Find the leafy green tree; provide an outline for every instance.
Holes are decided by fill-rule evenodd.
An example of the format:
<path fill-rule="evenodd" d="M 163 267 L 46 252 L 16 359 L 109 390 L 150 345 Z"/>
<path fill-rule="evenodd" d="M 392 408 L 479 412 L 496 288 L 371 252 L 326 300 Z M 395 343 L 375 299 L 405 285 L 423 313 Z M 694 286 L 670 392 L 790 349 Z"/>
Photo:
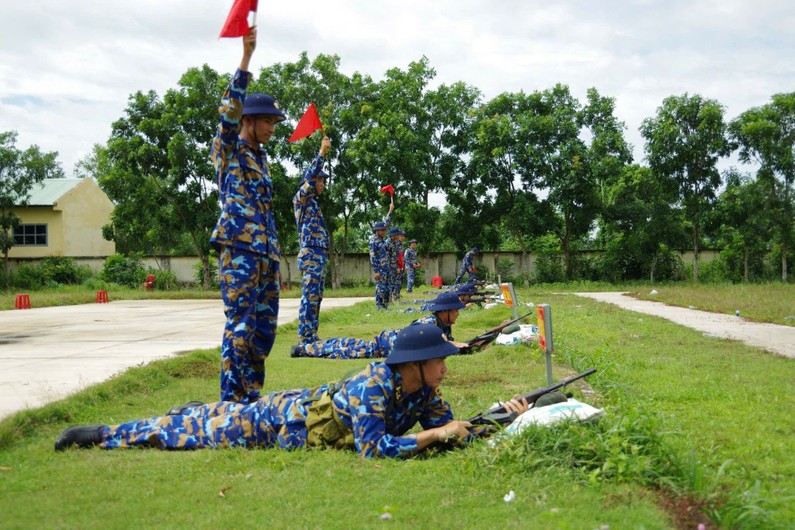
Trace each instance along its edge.
<path fill-rule="evenodd" d="M 692 226 L 692 242 L 694 253 L 694 281 L 698 282 L 699 256 L 702 226 L 714 206 L 722 179 L 716 165 L 719 159 L 731 154 L 731 146 L 728 140 L 723 108 L 717 101 L 703 98 L 699 95 L 685 95 L 665 98 L 655 117 L 644 119 L 640 131 L 646 141 L 645 152 L 651 168 L 660 179 L 677 190 L 678 202 L 683 208 L 686 219 Z"/>
<path fill-rule="evenodd" d="M 19 217 L 13 212 L 13 208 L 27 205 L 30 198 L 30 193 L 34 185 L 46 178 L 63 178 L 63 171 L 57 159 L 58 152 L 43 152 L 35 144 L 21 152 L 16 146 L 17 133 L 13 131 L 0 132 L 0 251 L 3 255 L 5 283 L 8 284 L 9 275 L 8 258 L 10 248 L 14 246 L 13 230 L 21 223 Z"/>
<path fill-rule="evenodd" d="M 227 81 L 206 65 L 201 68 L 191 68 L 181 78 L 177 89 L 168 90 L 162 100 L 153 92 L 138 92 L 130 97 L 124 117 L 115 122 L 107 146 L 96 151 L 94 156 L 101 186 L 115 204 L 111 225 L 106 230 L 106 234 L 116 242 L 119 250 L 126 252 L 136 251 L 170 253 L 186 237 L 204 266 L 204 287 L 210 288 L 209 237 L 218 215 L 218 194 L 209 152 L 217 121 L 217 101 Z"/>
<path fill-rule="evenodd" d="M 606 249 L 604 264 L 604 273 L 612 281 L 617 282 L 629 279 L 638 279 L 647 276 L 652 283 L 659 279 L 657 272 L 658 264 L 666 261 L 670 248 L 681 248 L 687 238 L 682 211 L 674 205 L 676 201 L 676 192 L 667 186 L 647 167 L 632 165 L 625 168 L 617 182 L 612 183 L 606 191 L 602 214 L 602 236 L 605 241 Z"/>
<path fill-rule="evenodd" d="M 760 275 L 767 244 L 770 240 L 770 219 L 765 213 L 766 199 L 762 182 L 755 180 L 732 169 L 726 173 L 726 188 L 718 199 L 715 217 L 720 227 L 722 245 L 724 249 L 720 256 L 730 255 L 733 249 L 739 247 L 742 267 L 741 274 L 742 281 L 749 282 L 752 268 Z"/>
<path fill-rule="evenodd" d="M 759 164 L 758 180 L 768 198 L 765 210 L 773 224 L 776 239 L 781 251 L 781 281 L 788 281 L 788 260 L 795 241 L 795 196 L 792 191 L 795 180 L 795 92 L 786 94 L 777 94 L 772 97 L 772 101 L 764 106 L 748 110 L 732 121 L 730 125 L 731 136 L 739 143 L 739 159 L 744 162 L 755 162 Z"/>

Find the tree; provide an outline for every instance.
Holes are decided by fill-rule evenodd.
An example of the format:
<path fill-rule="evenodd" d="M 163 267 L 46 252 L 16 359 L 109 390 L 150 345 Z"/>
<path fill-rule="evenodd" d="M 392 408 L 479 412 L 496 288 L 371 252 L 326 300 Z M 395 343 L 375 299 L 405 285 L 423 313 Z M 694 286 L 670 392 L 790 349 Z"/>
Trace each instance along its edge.
<path fill-rule="evenodd" d="M 749 282 L 752 265 L 752 253 L 760 258 L 765 254 L 766 244 L 769 240 L 770 233 L 769 228 L 771 219 L 765 214 L 766 206 L 766 199 L 762 182 L 755 180 L 732 169 L 726 173 L 726 188 L 718 199 L 715 218 L 720 226 L 724 245 L 724 251 L 722 255 L 733 248 L 739 246 L 741 250 L 742 262 L 742 278 L 744 282 Z M 755 259 L 756 263 L 760 263 L 762 259 Z"/>
<path fill-rule="evenodd" d="M 9 277 L 8 259 L 9 249 L 15 245 L 13 234 L 14 229 L 21 223 L 19 217 L 13 212 L 13 208 L 27 205 L 30 198 L 30 193 L 34 185 L 46 178 L 63 178 L 63 171 L 57 159 L 58 152 L 42 152 L 36 144 L 21 152 L 16 146 L 17 133 L 13 131 L 0 132 L 0 251 L 3 255 L 4 265 L 4 277 L 7 285 Z"/>
<path fill-rule="evenodd" d="M 727 138 L 727 128 L 723 118 L 724 112 L 722 107 L 717 101 L 705 99 L 698 95 L 689 95 L 667 97 L 658 109 L 656 117 L 644 119 L 640 131 L 646 141 L 645 152 L 651 168 L 659 178 L 664 180 L 677 191 L 678 202 L 682 205 L 686 219 L 692 226 L 692 242 L 694 253 L 694 281 L 698 283 L 699 253 L 702 226 L 715 203 L 717 191 L 721 183 L 721 177 L 717 167 L 717 160 L 731 153 L 731 146 Z"/>
<path fill-rule="evenodd" d="M 204 271 L 204 288 L 210 288 L 209 238 L 218 216 L 218 194 L 209 152 L 217 121 L 217 100 L 227 82 L 206 65 L 201 68 L 191 68 L 180 79 L 178 88 L 168 90 L 162 100 L 153 92 L 138 92 L 130 97 L 124 117 L 113 124 L 111 136 L 105 148 L 95 150 L 94 157 L 101 187 L 116 204 L 106 235 L 114 240 L 121 252 L 142 251 L 169 254 L 185 239 L 200 258 Z"/>
<path fill-rule="evenodd" d="M 614 282 L 641 278 L 646 275 L 652 283 L 658 279 L 658 264 L 664 261 L 671 247 L 680 248 L 687 238 L 681 209 L 675 207 L 676 192 L 659 180 L 648 167 L 630 165 L 625 168 L 618 180 L 606 188 L 602 214 L 602 237 L 605 241 L 604 273 Z"/>
<path fill-rule="evenodd" d="M 741 161 L 746 162 L 756 161 L 759 165 L 758 179 L 768 198 L 766 211 L 773 224 L 781 251 L 781 280 L 788 281 L 788 257 L 795 241 L 795 197 L 792 192 L 795 181 L 795 92 L 792 93 L 774 95 L 771 102 L 764 106 L 748 110 L 731 122 L 730 127 L 731 136 L 738 142 L 740 148 L 739 155 Z"/>

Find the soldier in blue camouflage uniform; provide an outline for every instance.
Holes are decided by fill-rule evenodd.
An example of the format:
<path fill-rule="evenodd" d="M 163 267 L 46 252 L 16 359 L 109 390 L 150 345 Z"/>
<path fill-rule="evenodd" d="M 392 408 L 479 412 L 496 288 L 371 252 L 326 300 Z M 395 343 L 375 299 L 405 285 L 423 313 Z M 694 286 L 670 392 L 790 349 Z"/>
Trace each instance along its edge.
<path fill-rule="evenodd" d="M 392 244 L 390 259 L 390 265 L 392 268 L 391 289 L 390 297 L 392 301 L 399 301 L 402 284 L 405 268 L 403 262 L 403 241 L 405 237 L 405 232 L 397 227 L 393 227 L 389 233 Z"/>
<path fill-rule="evenodd" d="M 65 430 L 55 441 L 55 450 L 97 446 L 108 449 L 144 446 L 165 449 L 189 449 L 235 447 L 259 448 L 278 447 L 289 449 L 304 447 L 329 447 L 351 449 L 368 458 L 395 458 L 415 455 L 435 442 L 466 441 L 491 434 L 492 428 L 454 420 L 450 405 L 440 396 L 439 387 L 447 373 L 445 358 L 457 352 L 458 348 L 446 340 L 438 327 L 427 324 L 417 324 L 401 329 L 392 351 L 384 362 L 373 362 L 356 375 L 337 384 L 323 385 L 316 388 L 275 392 L 251 404 L 223 402 L 181 409 L 180 414 L 157 417 L 115 425 L 74 426 Z M 515 398 L 506 405 L 510 411 L 520 414 L 529 408 L 526 400 L 519 401 Z M 418 422 L 424 429 L 419 432 L 406 435 Z"/>
<path fill-rule="evenodd" d="M 212 146 L 212 158 L 218 181 L 222 213 L 209 241 L 219 254 L 219 277 L 227 322 L 222 340 L 221 357 L 220 396 L 223 401 L 249 403 L 258 401 L 265 377 L 264 362 L 272 347 L 276 333 L 279 299 L 279 271 L 280 251 L 272 208 L 272 182 L 265 154 L 260 146 L 270 139 L 277 123 L 286 119 L 272 97 L 265 94 L 245 94 L 252 75 L 247 69 L 256 44 L 256 28 L 243 38 L 244 51 L 240 66 L 222 97 L 219 109 L 220 121 Z"/>
<path fill-rule="evenodd" d="M 417 241 L 413 239 L 409 241 L 409 247 L 404 252 L 404 263 L 407 279 L 407 293 L 412 293 L 415 277 L 415 270 L 420 267 L 416 250 Z"/>
<path fill-rule="evenodd" d="M 321 170 L 325 155 L 331 147 L 331 140 L 324 135 L 318 156 L 304 173 L 301 185 L 293 199 L 294 214 L 298 231 L 300 250 L 297 257 L 298 267 L 302 275 L 302 297 L 300 302 L 298 320 L 298 336 L 301 343 L 314 342 L 320 340 L 317 333 L 320 308 L 323 297 L 329 238 L 317 198 L 324 192 L 327 174 Z"/>
<path fill-rule="evenodd" d="M 389 213 L 384 221 L 376 222 L 373 227 L 374 233 L 369 242 L 369 249 L 370 261 L 374 276 L 375 284 L 375 301 L 377 309 L 387 309 L 390 299 L 389 280 L 390 276 L 389 267 L 389 248 L 388 243 L 384 236 L 391 222 L 391 214 L 394 208 L 394 204 L 390 203 Z"/>
<path fill-rule="evenodd" d="M 371 340 L 352 338 L 334 338 L 299 346 L 294 346 L 291 350 L 291 357 L 309 357 L 335 359 L 381 358 L 388 355 L 397 336 L 399 330 L 391 329 L 385 329 Z M 465 308 L 455 292 L 445 292 L 440 294 L 423 309 L 433 313 L 414 321 L 414 323 L 434 324 L 443 331 L 445 337 L 460 348 L 466 344 L 455 342 L 452 336 L 452 326 L 457 319 L 460 309 Z"/>
<path fill-rule="evenodd" d="M 460 284 L 463 277 L 466 273 L 469 273 L 469 280 L 475 279 L 477 270 L 474 265 L 474 256 L 480 253 L 478 247 L 473 247 L 470 251 L 466 253 L 463 259 L 460 271 L 454 282 L 455 285 Z"/>

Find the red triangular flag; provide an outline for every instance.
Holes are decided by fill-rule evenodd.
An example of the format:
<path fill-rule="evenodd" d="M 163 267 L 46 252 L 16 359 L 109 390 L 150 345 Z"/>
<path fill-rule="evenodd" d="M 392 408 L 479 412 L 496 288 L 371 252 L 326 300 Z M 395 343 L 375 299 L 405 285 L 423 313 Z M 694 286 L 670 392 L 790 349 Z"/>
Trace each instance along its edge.
<path fill-rule="evenodd" d="M 390 184 L 383 186 L 380 191 L 383 193 L 389 193 L 393 198 L 395 192 L 394 187 Z"/>
<path fill-rule="evenodd" d="M 219 38 L 228 37 L 232 38 L 245 36 L 249 33 L 250 29 L 248 22 L 248 14 L 252 11 L 256 12 L 257 8 L 258 0 L 235 0 L 224 25 L 219 35 Z"/>
<path fill-rule="evenodd" d="M 310 135 L 317 130 L 323 130 L 323 126 L 321 122 L 314 103 L 312 102 L 307 109 L 299 121 L 292 135 L 287 141 L 292 142 L 297 141 Z"/>

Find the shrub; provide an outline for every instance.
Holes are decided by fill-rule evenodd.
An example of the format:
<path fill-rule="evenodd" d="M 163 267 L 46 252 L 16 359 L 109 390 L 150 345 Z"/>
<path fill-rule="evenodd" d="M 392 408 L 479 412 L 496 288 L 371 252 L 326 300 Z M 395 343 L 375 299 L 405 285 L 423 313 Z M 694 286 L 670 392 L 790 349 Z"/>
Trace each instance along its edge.
<path fill-rule="evenodd" d="M 93 276 L 91 269 L 86 266 L 79 266 L 73 258 L 58 256 L 51 256 L 43 259 L 40 264 L 40 267 L 47 278 L 59 284 L 80 284 Z"/>
<path fill-rule="evenodd" d="M 141 256 L 138 254 L 133 254 L 129 256 L 125 256 L 118 254 L 114 254 L 106 259 L 104 263 L 100 278 L 105 281 L 131 287 L 137 287 L 143 284 L 146 278 L 147 272 L 144 268 Z"/>
<path fill-rule="evenodd" d="M 219 289 L 218 265 L 215 259 L 211 258 L 209 261 L 210 283 L 210 288 L 214 290 Z M 200 261 L 193 265 L 195 282 L 201 287 L 204 283 L 204 270 L 202 262 Z"/>
<path fill-rule="evenodd" d="M 10 273 L 9 285 L 24 289 L 41 289 L 51 287 L 56 287 L 58 284 L 48 276 L 47 271 L 42 267 L 30 264 L 24 264 L 19 266 L 16 270 Z"/>

